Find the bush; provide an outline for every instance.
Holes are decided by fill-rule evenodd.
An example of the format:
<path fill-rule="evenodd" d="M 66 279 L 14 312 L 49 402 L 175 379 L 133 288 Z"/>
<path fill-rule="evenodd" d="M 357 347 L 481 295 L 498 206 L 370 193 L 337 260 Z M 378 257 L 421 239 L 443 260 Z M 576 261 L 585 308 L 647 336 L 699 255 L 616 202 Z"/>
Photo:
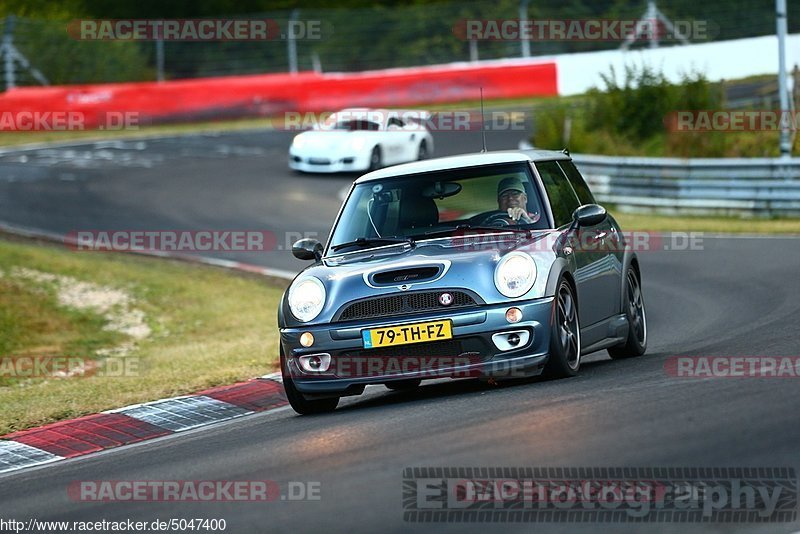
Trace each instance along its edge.
<path fill-rule="evenodd" d="M 583 98 L 559 99 L 547 101 L 534 111 L 534 133 L 532 142 L 536 147 L 558 149 L 567 146 L 571 151 L 595 154 L 688 157 L 768 157 L 777 155 L 777 134 L 773 132 L 676 132 L 669 130 L 668 118 L 680 110 L 713 110 L 722 108 L 722 92 L 720 84 L 711 83 L 700 73 L 695 72 L 683 75 L 680 83 L 671 83 L 660 73 L 647 66 L 639 67 L 627 66 L 620 77 L 614 69 L 602 76 L 604 87 L 591 89 Z"/>

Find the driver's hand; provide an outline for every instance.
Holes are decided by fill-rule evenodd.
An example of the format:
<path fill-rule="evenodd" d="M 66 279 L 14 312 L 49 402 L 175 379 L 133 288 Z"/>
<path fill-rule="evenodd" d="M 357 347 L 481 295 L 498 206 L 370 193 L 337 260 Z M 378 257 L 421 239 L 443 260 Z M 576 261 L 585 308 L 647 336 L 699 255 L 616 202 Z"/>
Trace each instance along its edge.
<path fill-rule="evenodd" d="M 526 223 L 530 223 L 534 222 L 527 213 L 522 207 L 512 207 L 507 209 L 508 217 L 511 218 L 514 222 L 520 221 Z"/>

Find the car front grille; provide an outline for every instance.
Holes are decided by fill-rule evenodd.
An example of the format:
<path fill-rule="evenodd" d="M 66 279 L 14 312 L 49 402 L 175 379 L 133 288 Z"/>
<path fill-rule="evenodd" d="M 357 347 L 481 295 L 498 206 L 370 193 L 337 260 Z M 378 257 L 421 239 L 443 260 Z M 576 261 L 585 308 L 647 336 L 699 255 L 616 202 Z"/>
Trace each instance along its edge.
<path fill-rule="evenodd" d="M 443 311 L 467 308 L 477 306 L 476 300 L 466 292 L 458 291 L 439 290 L 403 293 L 387 296 L 370 298 L 354 302 L 347 305 L 335 316 L 334 321 L 346 321 L 360 319 L 368 319 L 411 314 L 429 311 Z M 449 293 L 453 298 L 452 304 L 446 306 L 440 304 L 439 297 L 444 293 Z"/>

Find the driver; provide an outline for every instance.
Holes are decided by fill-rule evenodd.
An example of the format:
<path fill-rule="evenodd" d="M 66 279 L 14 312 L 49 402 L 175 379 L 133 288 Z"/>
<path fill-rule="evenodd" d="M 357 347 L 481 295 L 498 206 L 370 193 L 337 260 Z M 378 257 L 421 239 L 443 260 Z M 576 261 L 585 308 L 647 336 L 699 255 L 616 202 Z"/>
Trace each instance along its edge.
<path fill-rule="evenodd" d="M 539 218 L 539 213 L 528 213 L 526 208 L 528 199 L 522 181 L 515 177 L 508 177 L 501 180 L 498 185 L 497 194 L 498 207 L 500 211 L 506 212 L 511 220 L 516 223 L 535 223 Z"/>

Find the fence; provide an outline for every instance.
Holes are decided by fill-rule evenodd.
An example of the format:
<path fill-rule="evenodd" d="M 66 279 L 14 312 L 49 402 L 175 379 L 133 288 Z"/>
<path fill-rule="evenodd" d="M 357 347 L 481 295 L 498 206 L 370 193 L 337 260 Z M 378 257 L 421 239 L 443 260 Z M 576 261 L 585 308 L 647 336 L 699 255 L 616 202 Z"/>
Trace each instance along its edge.
<path fill-rule="evenodd" d="M 574 161 L 587 180 L 598 201 L 618 205 L 627 210 L 677 214 L 749 215 L 758 217 L 781 216 L 800 216 L 800 158 L 724 158 L 715 159 L 629 158 L 573 154 Z"/>

